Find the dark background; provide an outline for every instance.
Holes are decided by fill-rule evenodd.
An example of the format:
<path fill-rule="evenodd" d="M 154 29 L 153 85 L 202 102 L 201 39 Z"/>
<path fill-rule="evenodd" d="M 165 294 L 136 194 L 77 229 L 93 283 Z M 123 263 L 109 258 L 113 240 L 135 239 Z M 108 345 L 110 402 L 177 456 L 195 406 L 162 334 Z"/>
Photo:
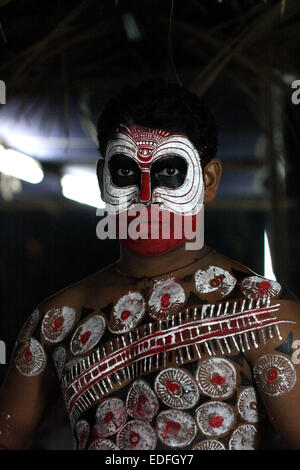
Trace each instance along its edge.
<path fill-rule="evenodd" d="M 269 235 L 274 272 L 278 280 L 300 297 L 300 277 L 299 166 L 299 106 L 291 104 L 291 81 L 300 78 L 300 6 L 298 1 L 178 0 L 173 1 L 150 0 L 57 1 L 1 0 L 0 5 L 0 79 L 5 81 L 7 90 L 6 104 L 0 105 L 0 143 L 34 157 L 41 162 L 46 177 L 41 183 L 34 185 L 0 175 L 0 339 L 6 342 L 8 363 L 18 331 L 25 319 L 41 300 L 68 285 L 98 270 L 118 257 L 118 242 L 111 240 L 101 241 L 96 238 L 96 225 L 99 219 L 94 208 L 64 198 L 61 191 L 60 178 L 65 164 L 87 164 L 95 167 L 98 156 L 94 133 L 96 120 L 106 101 L 126 83 L 136 84 L 151 77 L 162 77 L 182 84 L 204 98 L 211 107 L 219 127 L 219 156 L 223 162 L 224 170 L 218 196 L 205 210 L 205 238 L 208 245 L 250 267 L 259 274 L 264 274 L 264 229 Z M 33 448 L 68 448 L 72 445 L 63 413 L 59 407 L 37 435 Z M 0 377 L 4 377 L 8 366 L 0 365 Z M 36 138 L 34 144 L 27 137 Z"/>

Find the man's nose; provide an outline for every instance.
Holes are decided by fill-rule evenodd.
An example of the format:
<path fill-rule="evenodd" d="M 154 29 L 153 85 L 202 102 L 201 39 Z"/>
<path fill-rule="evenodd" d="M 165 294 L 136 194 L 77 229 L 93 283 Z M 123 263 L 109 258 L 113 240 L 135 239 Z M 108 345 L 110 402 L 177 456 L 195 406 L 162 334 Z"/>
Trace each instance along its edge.
<path fill-rule="evenodd" d="M 139 198 L 141 203 L 145 203 L 150 201 L 151 199 L 151 187 L 150 174 L 150 170 L 143 170 L 141 174 L 141 181 Z"/>

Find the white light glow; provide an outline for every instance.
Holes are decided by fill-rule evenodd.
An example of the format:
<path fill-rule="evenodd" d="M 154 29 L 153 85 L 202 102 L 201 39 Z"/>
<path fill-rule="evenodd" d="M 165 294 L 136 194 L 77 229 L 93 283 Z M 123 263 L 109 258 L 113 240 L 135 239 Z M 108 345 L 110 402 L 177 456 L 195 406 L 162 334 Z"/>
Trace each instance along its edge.
<path fill-rule="evenodd" d="M 268 279 L 276 281 L 277 280 L 275 275 L 273 271 L 272 260 L 271 255 L 268 238 L 266 230 L 264 232 L 264 276 Z"/>
<path fill-rule="evenodd" d="M 62 191 L 64 196 L 65 197 L 74 201 L 94 207 L 99 208 L 105 208 L 105 204 L 100 196 L 100 192 L 96 175 L 95 168 L 75 166 L 69 166 L 64 168 L 64 174 L 61 180 Z"/>
<path fill-rule="evenodd" d="M 44 174 L 40 164 L 37 160 L 22 153 L 11 149 L 7 149 L 0 144 L 0 172 L 6 174 L 33 184 L 39 183 L 44 179 Z"/>

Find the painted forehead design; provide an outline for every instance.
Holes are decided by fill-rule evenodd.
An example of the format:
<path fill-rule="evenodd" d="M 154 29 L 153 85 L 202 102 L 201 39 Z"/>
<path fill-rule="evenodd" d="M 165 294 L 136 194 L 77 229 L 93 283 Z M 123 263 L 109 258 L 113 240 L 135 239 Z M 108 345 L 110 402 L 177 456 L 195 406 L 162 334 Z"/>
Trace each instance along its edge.
<path fill-rule="evenodd" d="M 153 129 L 134 125 L 129 127 L 125 126 L 121 126 L 117 131 L 117 135 L 120 138 L 127 136 L 126 137 L 136 146 L 137 152 L 136 158 L 142 163 L 146 163 L 150 161 L 153 153 L 156 149 L 164 140 L 172 135 L 169 131 L 158 129 Z"/>
<path fill-rule="evenodd" d="M 154 129 L 136 125 L 129 126 L 121 125 L 116 132 L 115 138 L 110 140 L 107 147 L 106 158 L 107 161 L 114 155 L 119 153 L 127 155 L 133 158 L 139 165 L 141 169 L 149 169 L 152 163 L 158 158 L 162 156 L 162 152 L 167 155 L 170 152 L 181 155 L 187 160 L 190 158 L 190 154 L 194 152 L 198 153 L 186 136 L 160 129 Z M 186 143 L 185 150 L 185 154 L 182 155 L 182 143 Z M 181 145 L 175 145 L 180 137 Z"/>

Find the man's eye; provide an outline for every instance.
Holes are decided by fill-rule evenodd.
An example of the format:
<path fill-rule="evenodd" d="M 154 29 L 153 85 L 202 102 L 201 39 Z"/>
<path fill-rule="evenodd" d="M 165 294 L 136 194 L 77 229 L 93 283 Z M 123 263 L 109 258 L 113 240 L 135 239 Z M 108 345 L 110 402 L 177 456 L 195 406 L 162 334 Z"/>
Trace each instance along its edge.
<path fill-rule="evenodd" d="M 179 174 L 179 170 L 173 167 L 168 167 L 157 173 L 161 176 L 174 176 Z"/>
<path fill-rule="evenodd" d="M 135 172 L 132 170 L 128 168 L 119 168 L 117 171 L 117 175 L 120 176 L 131 176 L 135 175 Z"/>

